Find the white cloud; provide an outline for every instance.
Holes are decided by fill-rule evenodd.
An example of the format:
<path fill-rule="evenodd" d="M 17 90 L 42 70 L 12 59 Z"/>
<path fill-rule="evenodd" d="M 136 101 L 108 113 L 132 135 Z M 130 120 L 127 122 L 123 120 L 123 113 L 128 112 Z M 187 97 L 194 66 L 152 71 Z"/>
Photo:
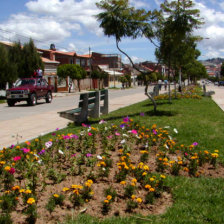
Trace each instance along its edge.
<path fill-rule="evenodd" d="M 147 2 L 136 0 L 130 0 L 130 4 L 134 6 L 136 8 L 149 8 L 150 5 L 149 2 L 145 3 Z"/>
<path fill-rule="evenodd" d="M 214 57 L 219 56 L 219 57 L 223 56 L 223 52 L 222 51 L 224 48 L 223 38 L 224 34 L 224 23 L 223 25 L 224 17 L 224 12 L 222 12 L 213 8 L 210 8 L 201 2 L 199 3 L 196 2 L 196 9 L 197 7 L 200 11 L 200 15 L 204 20 L 205 24 L 199 29 L 195 32 L 196 34 L 201 36 L 205 39 L 198 45 L 205 49 L 206 52 L 208 52 L 204 54 L 209 57 Z"/>
<path fill-rule="evenodd" d="M 132 61 L 135 63 L 137 63 L 145 61 L 145 59 L 134 56 L 131 56 Z M 126 57 L 123 59 L 123 63 L 128 64 L 130 64 L 130 60 Z"/>

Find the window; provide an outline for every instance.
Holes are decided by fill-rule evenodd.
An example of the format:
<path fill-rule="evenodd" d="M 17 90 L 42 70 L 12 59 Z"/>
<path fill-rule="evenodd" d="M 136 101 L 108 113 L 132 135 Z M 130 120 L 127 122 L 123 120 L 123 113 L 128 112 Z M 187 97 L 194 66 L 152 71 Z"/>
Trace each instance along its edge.
<path fill-rule="evenodd" d="M 78 57 L 76 60 L 76 64 L 79 65 L 80 65 L 80 59 Z"/>
<path fill-rule="evenodd" d="M 73 59 L 74 58 L 70 58 L 70 64 L 74 64 Z"/>
<path fill-rule="evenodd" d="M 83 60 L 85 59 L 81 60 L 81 66 L 85 66 L 85 60 Z"/>

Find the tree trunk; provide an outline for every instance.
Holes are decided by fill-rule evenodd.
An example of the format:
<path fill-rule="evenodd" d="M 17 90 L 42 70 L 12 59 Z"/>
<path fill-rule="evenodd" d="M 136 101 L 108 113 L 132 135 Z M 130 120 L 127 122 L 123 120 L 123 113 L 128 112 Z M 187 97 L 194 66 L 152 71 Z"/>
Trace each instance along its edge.
<path fill-rule="evenodd" d="M 157 109 L 157 105 L 155 100 L 148 92 L 148 83 L 146 83 L 145 88 L 145 95 L 149 97 L 148 98 L 152 101 L 154 107 L 154 111 L 156 114 Z"/>
<path fill-rule="evenodd" d="M 81 91 L 80 84 L 80 80 L 76 80 L 78 81 L 78 85 L 79 93 Z"/>
<path fill-rule="evenodd" d="M 133 67 L 134 68 L 141 73 L 142 73 L 135 65 L 132 60 L 129 56 L 128 54 L 127 54 L 119 48 L 119 41 L 116 37 L 116 46 L 118 50 L 128 58 L 131 63 Z M 154 106 L 154 111 L 155 113 L 157 109 L 157 105 L 156 102 L 152 96 L 148 93 L 148 81 L 145 86 L 145 95 L 148 96 L 148 97 L 152 102 Z M 152 72 L 153 72 L 157 69 L 158 65 L 158 63 L 156 67 Z"/>

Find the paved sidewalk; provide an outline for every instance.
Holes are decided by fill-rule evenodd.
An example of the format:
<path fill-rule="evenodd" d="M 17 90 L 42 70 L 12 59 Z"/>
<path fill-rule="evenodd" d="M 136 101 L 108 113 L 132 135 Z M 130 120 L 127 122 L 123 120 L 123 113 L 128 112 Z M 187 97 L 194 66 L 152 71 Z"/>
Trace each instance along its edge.
<path fill-rule="evenodd" d="M 212 83 L 211 85 L 207 85 L 206 88 L 207 91 L 214 91 L 215 93 L 216 94 L 212 95 L 212 98 L 214 101 L 220 108 L 221 109 L 224 111 L 224 87 L 222 86 L 218 87 L 220 86 L 214 86 Z"/>

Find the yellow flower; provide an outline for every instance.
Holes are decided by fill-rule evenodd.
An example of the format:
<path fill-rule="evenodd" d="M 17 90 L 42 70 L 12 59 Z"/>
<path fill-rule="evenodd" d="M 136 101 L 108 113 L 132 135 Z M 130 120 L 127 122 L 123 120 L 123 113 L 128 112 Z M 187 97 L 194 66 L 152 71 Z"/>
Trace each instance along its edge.
<path fill-rule="evenodd" d="M 154 188 L 150 188 L 149 190 L 150 192 L 154 192 L 156 190 Z"/>
<path fill-rule="evenodd" d="M 133 194 L 131 197 L 132 200 L 134 200 L 136 196 Z"/>
<path fill-rule="evenodd" d="M 147 174 L 147 172 L 143 172 L 142 175 L 142 176 L 146 176 Z"/>
<path fill-rule="evenodd" d="M 136 183 L 137 181 L 138 180 L 134 178 L 133 180 L 132 178 L 132 182 Z"/>
<path fill-rule="evenodd" d="M 12 190 L 19 190 L 20 188 L 18 185 L 13 187 L 12 186 Z"/>
<path fill-rule="evenodd" d="M 150 168 L 146 165 L 144 165 L 143 168 L 144 170 L 148 171 L 149 169 Z"/>
<path fill-rule="evenodd" d="M 153 178 L 148 179 L 152 182 L 156 179 Z"/>
<path fill-rule="evenodd" d="M 72 191 L 74 192 L 73 193 L 77 195 L 79 195 L 79 191 L 80 190 L 76 189 Z"/>
<path fill-rule="evenodd" d="M 12 168 L 10 166 L 6 166 L 4 169 L 6 171 L 8 171 Z"/>
<path fill-rule="evenodd" d="M 109 202 L 109 200 L 104 200 L 104 203 L 108 204 Z"/>
<path fill-rule="evenodd" d="M 211 156 L 214 158 L 218 158 L 220 156 L 216 153 L 211 153 Z"/>
<path fill-rule="evenodd" d="M 20 146 L 16 146 L 16 149 L 20 149 Z"/>
<path fill-rule="evenodd" d="M 142 199 L 141 198 L 137 198 L 136 200 L 138 203 L 142 203 Z"/>
<path fill-rule="evenodd" d="M 35 199 L 34 198 L 30 198 L 27 200 L 27 204 L 33 205 L 31 204 L 35 203 Z"/>
<path fill-rule="evenodd" d="M 32 191 L 28 189 L 24 192 L 27 194 L 31 194 L 32 192 Z"/>
<path fill-rule="evenodd" d="M 90 186 L 94 183 L 93 182 L 92 180 L 88 180 L 85 182 L 85 186 L 90 187 L 92 187 Z"/>
<path fill-rule="evenodd" d="M 36 142 L 38 142 L 40 140 L 36 138 L 35 141 Z"/>
<path fill-rule="evenodd" d="M 147 189 L 150 189 L 151 187 L 151 185 L 147 185 L 149 184 L 145 185 L 146 190 Z"/>
<path fill-rule="evenodd" d="M 56 198 L 58 198 L 60 196 L 57 194 L 52 195 Z"/>
<path fill-rule="evenodd" d="M 126 183 L 126 181 L 121 181 L 120 183 L 121 185 L 125 185 Z"/>
<path fill-rule="evenodd" d="M 167 178 L 166 177 L 166 176 L 162 174 L 159 176 L 163 179 Z"/>
<path fill-rule="evenodd" d="M 0 162 L 1 165 L 5 165 L 6 162 L 4 161 L 0 161 Z"/>
<path fill-rule="evenodd" d="M 112 198 L 112 196 L 111 195 L 107 195 L 107 200 L 111 200 Z"/>
<path fill-rule="evenodd" d="M 69 188 L 65 187 L 64 187 L 62 191 L 65 192 L 69 190 Z"/>
<path fill-rule="evenodd" d="M 218 153 L 220 151 L 218 150 L 214 150 L 215 153 Z"/>

